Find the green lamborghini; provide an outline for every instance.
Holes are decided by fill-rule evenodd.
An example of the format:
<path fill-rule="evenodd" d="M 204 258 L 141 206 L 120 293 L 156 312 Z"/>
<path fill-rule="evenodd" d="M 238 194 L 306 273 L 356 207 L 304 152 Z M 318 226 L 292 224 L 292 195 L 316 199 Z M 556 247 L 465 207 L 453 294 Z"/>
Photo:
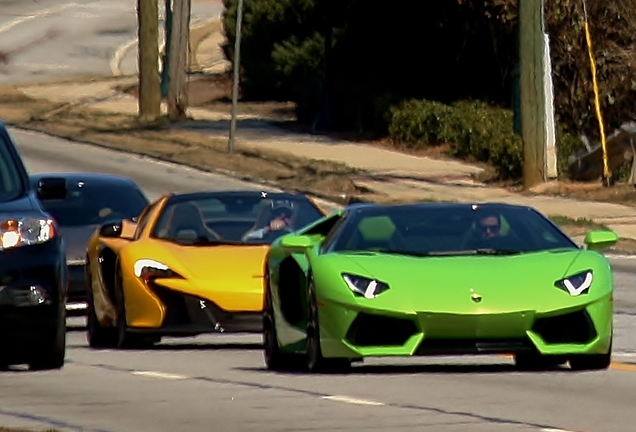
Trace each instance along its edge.
<path fill-rule="evenodd" d="M 597 251 L 615 244 L 618 239 L 613 231 L 590 231 L 585 238 L 586 248 L 579 248 L 557 225 L 533 208 L 506 204 L 417 203 L 397 205 L 354 204 L 337 211 L 296 232 L 281 237 L 272 244 L 265 265 L 264 322 L 264 358 L 270 370 L 307 369 L 312 372 L 342 370 L 369 356 L 400 356 L 486 354 L 510 354 L 522 368 L 551 367 L 568 363 L 573 370 L 596 370 L 608 368 L 611 360 L 613 328 L 613 275 L 608 260 Z"/>

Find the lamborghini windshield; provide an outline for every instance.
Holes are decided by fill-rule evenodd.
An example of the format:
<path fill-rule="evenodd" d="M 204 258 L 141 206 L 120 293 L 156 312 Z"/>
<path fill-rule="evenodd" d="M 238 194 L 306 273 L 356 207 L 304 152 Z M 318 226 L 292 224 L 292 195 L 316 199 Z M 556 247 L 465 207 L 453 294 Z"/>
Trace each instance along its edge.
<path fill-rule="evenodd" d="M 257 192 L 218 192 L 186 195 L 177 198 L 166 206 L 153 230 L 153 237 L 183 244 L 196 245 L 233 244 L 269 244 L 282 235 L 299 229 L 323 216 L 319 209 L 310 201 L 302 195 L 268 194 Z"/>
<path fill-rule="evenodd" d="M 333 251 L 375 251 L 391 254 L 401 254 L 417 256 L 446 255 L 505 255 L 563 248 L 577 248 L 576 244 L 547 219 L 534 210 L 520 207 L 487 205 L 481 206 L 460 205 L 446 206 L 411 205 L 365 209 L 351 215 L 351 219 L 329 249 Z"/>

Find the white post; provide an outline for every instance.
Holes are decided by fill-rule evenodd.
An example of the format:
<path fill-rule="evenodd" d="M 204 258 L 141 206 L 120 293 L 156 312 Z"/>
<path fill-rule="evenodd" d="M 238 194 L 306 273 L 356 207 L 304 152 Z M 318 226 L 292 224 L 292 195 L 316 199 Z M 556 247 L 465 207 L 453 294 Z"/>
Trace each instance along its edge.
<path fill-rule="evenodd" d="M 546 154 L 545 161 L 546 165 L 545 170 L 547 178 L 553 179 L 558 177 L 556 138 L 556 133 L 554 109 L 554 100 L 552 74 L 552 69 L 550 51 L 550 40 L 549 36 L 546 32 L 544 35 L 544 70 L 545 106 L 546 114 L 545 112 Z"/>

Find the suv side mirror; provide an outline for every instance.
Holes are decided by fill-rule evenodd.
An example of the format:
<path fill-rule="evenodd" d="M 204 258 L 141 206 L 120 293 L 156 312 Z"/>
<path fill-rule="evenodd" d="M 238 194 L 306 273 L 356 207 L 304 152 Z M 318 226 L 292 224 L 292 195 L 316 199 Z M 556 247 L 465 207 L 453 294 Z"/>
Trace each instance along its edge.
<path fill-rule="evenodd" d="M 37 186 L 37 198 L 43 201 L 46 200 L 65 199 L 67 195 L 66 179 L 59 177 L 47 177 L 39 180 Z"/>

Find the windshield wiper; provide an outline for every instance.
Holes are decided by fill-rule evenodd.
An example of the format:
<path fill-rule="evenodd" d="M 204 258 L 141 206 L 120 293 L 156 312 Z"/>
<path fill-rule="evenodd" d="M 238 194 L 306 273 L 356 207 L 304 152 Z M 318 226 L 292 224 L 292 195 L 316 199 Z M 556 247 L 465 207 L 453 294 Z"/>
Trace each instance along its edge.
<path fill-rule="evenodd" d="M 398 250 L 380 249 L 369 249 L 367 250 L 346 251 L 345 253 L 352 254 L 381 254 L 400 255 L 418 257 L 424 257 L 430 254 L 423 252 L 414 252 Z"/>
<path fill-rule="evenodd" d="M 523 253 L 523 251 L 510 249 L 505 249 L 485 248 L 479 248 L 481 249 L 476 249 L 476 253 L 480 255 L 514 255 Z"/>
<path fill-rule="evenodd" d="M 502 249 L 488 248 L 480 248 L 478 249 L 463 250 L 453 251 L 444 251 L 430 252 L 429 255 L 434 256 L 450 256 L 473 255 L 512 255 L 521 254 L 523 251 L 515 250 Z"/>

